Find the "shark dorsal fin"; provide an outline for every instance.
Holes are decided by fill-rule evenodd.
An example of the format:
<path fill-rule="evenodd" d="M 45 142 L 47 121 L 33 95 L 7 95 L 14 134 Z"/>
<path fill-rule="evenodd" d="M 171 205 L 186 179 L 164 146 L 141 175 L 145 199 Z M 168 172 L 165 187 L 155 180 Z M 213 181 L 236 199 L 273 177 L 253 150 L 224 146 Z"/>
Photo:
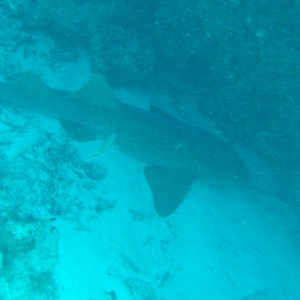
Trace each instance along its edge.
<path fill-rule="evenodd" d="M 49 89 L 49 88 L 40 77 L 38 74 L 32 71 L 26 71 L 28 72 L 24 72 L 16 81 L 16 84 L 20 85 L 18 86 L 23 86 L 25 87 L 30 83 L 31 86 L 37 86 L 42 88 Z"/>
<path fill-rule="evenodd" d="M 23 94 L 25 94 L 30 97 L 31 96 L 35 98 L 38 97 L 42 100 L 47 100 L 52 98 L 53 97 L 53 93 L 51 89 L 44 82 L 40 77 L 39 75 L 31 71 L 30 71 L 23 73 L 14 83 L 14 88 L 17 90 L 22 91 Z"/>
<path fill-rule="evenodd" d="M 71 98 L 74 102 L 78 101 L 83 102 L 84 100 L 84 104 L 94 108 L 101 107 L 105 107 L 108 109 L 115 109 L 118 105 L 118 101 L 106 79 L 103 75 L 99 74 L 94 74 L 91 78 L 83 87 L 76 91 L 72 93 L 67 97 Z"/>

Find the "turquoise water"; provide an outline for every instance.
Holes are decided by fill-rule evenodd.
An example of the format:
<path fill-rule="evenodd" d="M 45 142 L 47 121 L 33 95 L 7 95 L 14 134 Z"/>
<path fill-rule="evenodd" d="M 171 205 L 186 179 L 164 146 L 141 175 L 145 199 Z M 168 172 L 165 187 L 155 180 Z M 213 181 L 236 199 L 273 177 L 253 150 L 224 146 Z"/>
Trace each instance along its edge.
<path fill-rule="evenodd" d="M 300 299 L 299 214 L 300 204 L 300 112 L 299 87 L 300 79 L 299 56 L 300 4 L 295 1 L 254 2 L 193 0 L 178 1 L 150 0 L 144 2 L 115 0 L 111 1 L 2 0 L 0 4 L 0 262 L 0 299 L 124 300 L 215 299 L 225 300 Z"/>

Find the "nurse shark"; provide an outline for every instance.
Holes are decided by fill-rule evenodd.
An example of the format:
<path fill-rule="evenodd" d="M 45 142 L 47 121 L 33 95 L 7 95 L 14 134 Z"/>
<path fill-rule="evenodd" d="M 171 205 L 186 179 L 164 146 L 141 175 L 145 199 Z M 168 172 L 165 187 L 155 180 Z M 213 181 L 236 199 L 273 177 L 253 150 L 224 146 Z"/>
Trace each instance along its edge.
<path fill-rule="evenodd" d="M 69 92 L 52 88 L 46 85 L 38 75 L 28 71 L 13 83 L 0 83 L 0 101 L 15 104 L 31 111 L 58 118 L 70 127 L 81 127 L 97 135 L 114 136 L 114 141 L 123 152 L 145 163 L 144 174 L 152 193 L 155 210 L 161 216 L 169 216 L 175 211 L 185 197 L 195 179 L 217 183 L 243 185 L 249 181 L 249 173 L 242 159 L 229 143 L 222 140 L 206 130 L 189 126 L 155 108 L 148 111 L 123 103 L 117 99 L 103 75 L 96 74 L 80 89 L 74 92 Z"/>

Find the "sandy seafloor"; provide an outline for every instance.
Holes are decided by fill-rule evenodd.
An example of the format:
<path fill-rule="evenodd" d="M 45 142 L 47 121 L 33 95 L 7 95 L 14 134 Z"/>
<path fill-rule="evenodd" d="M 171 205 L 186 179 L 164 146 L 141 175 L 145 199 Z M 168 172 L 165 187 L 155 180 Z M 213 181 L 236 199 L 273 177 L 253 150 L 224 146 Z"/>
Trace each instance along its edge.
<path fill-rule="evenodd" d="M 34 114 L 15 107 L 0 104 L 0 155 L 1 159 L 0 182 L 1 225 L 0 230 L 0 298 L 7 300 L 13 299 L 110 300 L 143 300 L 208 299 L 225 300 L 300 299 L 299 208 L 283 203 L 270 193 L 260 193 L 254 190 L 242 190 L 226 187 L 215 187 L 199 182 L 195 183 L 181 207 L 169 218 L 161 218 L 154 213 L 151 194 L 143 175 L 144 164 L 121 153 L 115 144 L 95 158 L 91 158 L 103 143 L 101 139 L 91 142 L 81 142 L 70 139 L 57 120 Z M 43 54 L 24 58 L 21 47 L 15 55 L 11 53 L 9 62 L 23 69 L 32 69 L 40 73 L 50 86 L 73 91 L 89 78 L 89 70 L 84 59 L 67 63 L 59 62 L 55 71 L 45 62 L 43 52 L 52 47 L 50 40 L 39 38 L 33 47 Z M 9 46 L 2 44 L 1 55 L 8 55 Z M 81 75 L 70 81 L 74 73 Z"/>

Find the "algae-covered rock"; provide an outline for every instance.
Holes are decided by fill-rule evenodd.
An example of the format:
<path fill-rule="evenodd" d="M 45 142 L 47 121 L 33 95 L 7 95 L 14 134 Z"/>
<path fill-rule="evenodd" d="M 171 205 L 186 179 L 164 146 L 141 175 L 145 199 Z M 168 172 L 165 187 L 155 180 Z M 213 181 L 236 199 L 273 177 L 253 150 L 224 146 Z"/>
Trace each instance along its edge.
<path fill-rule="evenodd" d="M 21 299 L 57 299 L 57 295 L 56 284 L 54 278 L 54 274 L 57 258 L 57 250 L 58 236 L 53 234 L 52 226 L 51 222 L 38 220 L 30 218 L 22 218 L 11 215 L 9 219 L 1 219 L 0 236 L 1 279 L 0 282 L 0 297 L 10 300 Z"/>

